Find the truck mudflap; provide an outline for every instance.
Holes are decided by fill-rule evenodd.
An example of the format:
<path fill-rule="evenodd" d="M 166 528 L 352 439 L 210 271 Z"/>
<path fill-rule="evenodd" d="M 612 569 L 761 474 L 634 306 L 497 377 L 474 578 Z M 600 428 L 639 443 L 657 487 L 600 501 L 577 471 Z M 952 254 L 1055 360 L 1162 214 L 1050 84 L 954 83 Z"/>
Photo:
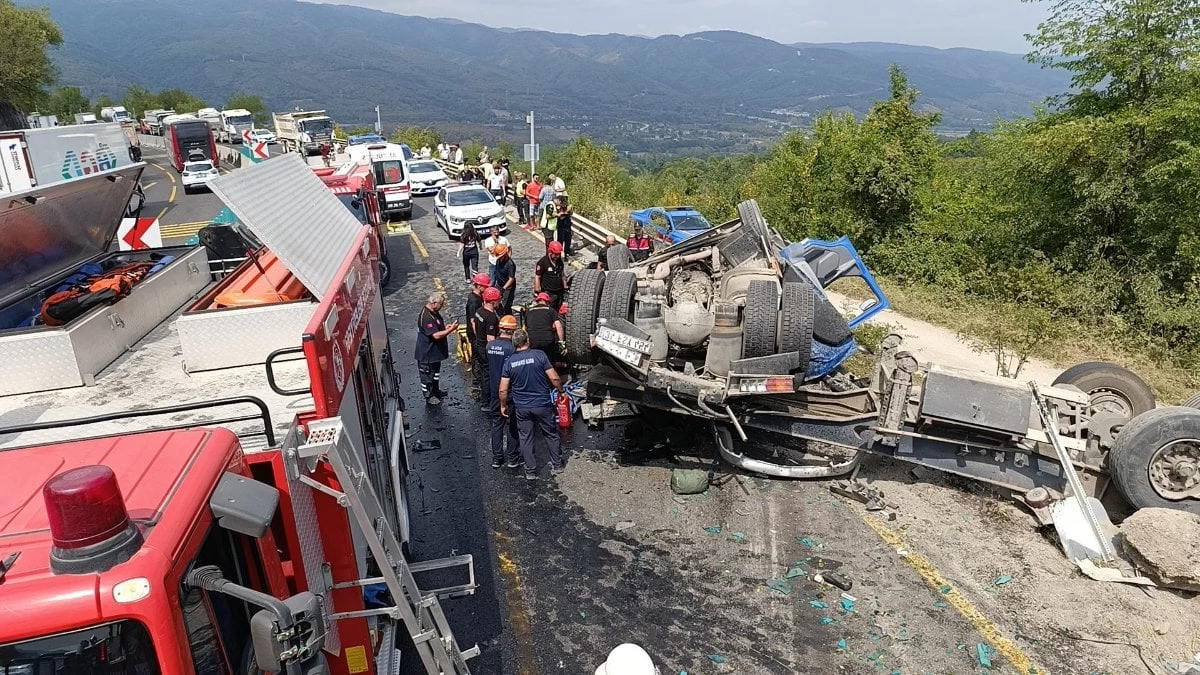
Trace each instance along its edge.
<path fill-rule="evenodd" d="M 890 303 L 848 237 L 844 236 L 836 240 L 830 241 L 809 238 L 789 245 L 780 250 L 778 259 L 789 268 L 809 281 L 823 293 L 834 281 L 844 278 L 859 278 L 864 281 L 874 298 L 863 305 L 859 314 L 848 320 L 849 328 L 854 329 L 889 307 Z"/>

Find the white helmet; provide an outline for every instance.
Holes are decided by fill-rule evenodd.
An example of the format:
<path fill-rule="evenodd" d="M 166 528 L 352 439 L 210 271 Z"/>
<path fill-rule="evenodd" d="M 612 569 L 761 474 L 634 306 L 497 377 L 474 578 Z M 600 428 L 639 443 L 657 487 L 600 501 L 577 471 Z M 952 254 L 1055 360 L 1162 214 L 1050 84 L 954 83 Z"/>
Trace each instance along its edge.
<path fill-rule="evenodd" d="M 597 668 L 594 675 L 659 675 L 659 671 L 645 650 L 639 646 L 631 643 L 626 643 L 620 645 L 611 651 L 605 663 Z"/>

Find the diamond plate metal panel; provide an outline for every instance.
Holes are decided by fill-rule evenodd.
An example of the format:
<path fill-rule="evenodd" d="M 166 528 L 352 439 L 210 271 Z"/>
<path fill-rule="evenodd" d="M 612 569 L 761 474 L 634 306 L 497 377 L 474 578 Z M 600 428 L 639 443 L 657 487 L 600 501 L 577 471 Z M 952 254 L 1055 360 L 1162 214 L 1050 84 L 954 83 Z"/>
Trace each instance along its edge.
<path fill-rule="evenodd" d="M 338 269 L 353 245 L 362 226 L 357 219 L 320 180 L 298 154 L 289 153 L 281 157 L 237 170 L 212 180 L 208 185 L 248 229 L 270 248 L 319 300 L 334 280 Z"/>
<path fill-rule="evenodd" d="M 83 384 L 71 339 L 65 331 L 50 329 L 34 329 L 24 334 L 7 335 L 0 339 L 0 396 L 79 386 Z M 8 419 L 7 423 L 18 423 L 22 421 Z"/>
<path fill-rule="evenodd" d="M 176 322 L 183 354 L 184 368 L 188 373 L 262 363 L 270 353 L 278 349 L 300 346 L 302 335 L 317 305 L 312 302 L 305 301 L 258 307 L 241 307 L 185 313 Z"/>

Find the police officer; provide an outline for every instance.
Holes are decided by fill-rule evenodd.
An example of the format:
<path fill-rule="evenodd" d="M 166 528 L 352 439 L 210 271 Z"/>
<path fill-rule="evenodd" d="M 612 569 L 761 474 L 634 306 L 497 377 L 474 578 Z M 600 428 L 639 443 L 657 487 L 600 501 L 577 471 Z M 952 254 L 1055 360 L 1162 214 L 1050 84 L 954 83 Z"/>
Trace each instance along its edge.
<path fill-rule="evenodd" d="M 534 305 L 525 312 L 525 324 L 530 343 L 530 348 L 543 351 L 552 362 L 558 361 L 565 352 L 564 333 L 565 328 L 561 317 L 558 311 L 550 305 L 551 297 L 547 292 L 541 292 L 535 298 Z"/>
<path fill-rule="evenodd" d="M 472 334 L 472 368 L 480 388 L 483 400 L 486 402 L 487 398 L 485 387 L 489 381 L 488 376 L 489 364 L 486 353 L 487 344 L 493 340 L 498 334 L 498 327 L 499 317 L 495 310 L 501 298 L 500 290 L 489 287 L 483 291 L 482 304 L 469 320 L 469 329 Z M 486 403 L 481 408 L 484 412 L 490 409 Z"/>
<path fill-rule="evenodd" d="M 530 349 L 528 334 L 523 330 L 516 330 L 512 340 L 515 351 L 506 361 L 502 369 L 498 392 L 501 416 L 516 414 L 520 448 L 524 459 L 526 480 L 537 480 L 537 462 L 534 450 L 534 433 L 540 433 L 546 444 L 553 474 L 562 471 L 565 465 L 562 457 L 554 407 L 551 402 L 550 393 L 552 389 L 557 391 L 559 396 L 565 395 L 559 377 L 546 355 L 539 350 Z"/>
<path fill-rule="evenodd" d="M 508 314 L 498 320 L 499 335 L 486 345 L 489 379 L 489 402 L 491 430 L 492 468 L 499 468 L 506 463 L 508 468 L 517 468 L 521 466 L 517 420 L 515 415 L 505 416 L 501 414 L 499 392 L 502 371 L 506 360 L 516 351 L 511 341 L 518 324 L 516 317 Z M 505 436 L 507 436 L 507 453 L 504 447 Z"/>
<path fill-rule="evenodd" d="M 644 260 L 653 254 L 653 243 L 650 237 L 646 236 L 643 231 L 643 225 L 639 222 L 635 222 L 633 232 L 629 237 L 627 241 L 627 247 L 630 252 L 630 259 L 634 261 L 639 261 Z"/>
<path fill-rule="evenodd" d="M 418 330 L 415 352 L 422 392 L 428 404 L 437 406 L 448 394 L 440 389 L 440 376 L 441 362 L 449 357 L 448 336 L 457 330 L 458 321 L 446 325 L 440 313 L 445 304 L 445 295 L 440 292 L 434 292 L 428 298 L 419 315 L 417 324 Z"/>
<path fill-rule="evenodd" d="M 547 245 L 547 253 L 537 263 L 535 267 L 534 284 L 534 293 L 548 293 L 550 306 L 556 310 L 561 306 L 564 296 L 567 291 L 567 284 L 564 266 L 563 254 L 564 246 L 560 241 L 550 241 Z"/>

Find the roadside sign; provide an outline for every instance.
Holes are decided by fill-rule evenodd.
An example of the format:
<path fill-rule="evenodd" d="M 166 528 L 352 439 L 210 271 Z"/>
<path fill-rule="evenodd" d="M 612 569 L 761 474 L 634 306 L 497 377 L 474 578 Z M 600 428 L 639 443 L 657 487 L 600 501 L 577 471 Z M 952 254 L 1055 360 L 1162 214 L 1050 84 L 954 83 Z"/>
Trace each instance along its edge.
<path fill-rule="evenodd" d="M 244 131 L 241 153 L 244 160 L 253 163 L 259 163 L 269 158 L 268 144 L 264 142 L 257 142 L 253 140 L 250 131 Z"/>
<path fill-rule="evenodd" d="M 524 144 L 524 155 L 523 157 L 524 161 L 532 162 L 540 160 L 540 144 Z"/>
<path fill-rule="evenodd" d="M 117 235 L 119 250 L 125 251 L 130 250 L 138 250 L 150 248 L 159 248 L 163 246 L 159 220 L 155 218 L 123 218 L 118 228 Z"/>
<path fill-rule="evenodd" d="M 243 144 L 253 144 L 254 140 L 250 129 L 242 131 L 242 138 Z"/>

